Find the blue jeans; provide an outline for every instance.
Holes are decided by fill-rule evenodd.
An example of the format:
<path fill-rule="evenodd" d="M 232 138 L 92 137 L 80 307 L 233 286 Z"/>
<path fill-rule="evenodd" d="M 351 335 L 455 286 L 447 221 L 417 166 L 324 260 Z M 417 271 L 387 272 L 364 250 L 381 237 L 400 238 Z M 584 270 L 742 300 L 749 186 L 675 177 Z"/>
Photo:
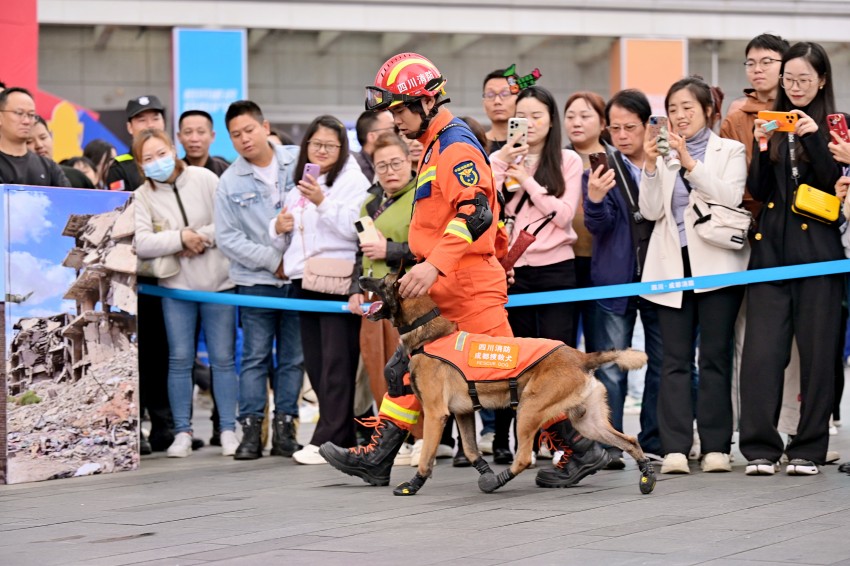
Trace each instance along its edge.
<path fill-rule="evenodd" d="M 482 435 L 495 432 L 495 425 L 496 417 L 494 411 L 490 409 L 483 409 L 479 411 L 482 424 L 482 428 L 480 434 Z"/>
<path fill-rule="evenodd" d="M 191 421 L 193 388 L 192 371 L 196 353 L 196 330 L 199 315 L 206 340 L 214 383 L 214 395 L 219 414 L 219 423 L 221 430 L 235 431 L 235 422 L 238 386 L 234 362 L 235 349 L 236 307 L 228 305 L 200 303 L 169 298 L 162 298 L 162 306 L 169 348 L 168 393 L 174 419 L 174 432 L 192 432 Z"/>
<path fill-rule="evenodd" d="M 641 429 L 638 439 L 641 446 L 645 451 L 660 454 L 661 450 L 657 410 L 663 351 L 657 309 L 653 304 L 640 297 L 635 297 L 630 300 L 625 314 L 619 315 L 599 304 L 597 305 L 596 344 L 598 351 L 627 348 L 631 346 L 636 317 L 639 310 L 645 334 L 645 350 L 649 359 L 646 373 L 640 418 Z M 613 364 L 607 364 L 596 371 L 596 376 L 606 387 L 611 414 L 612 425 L 619 431 L 623 431 L 623 414 L 625 399 L 628 388 L 628 373 Z"/>
<path fill-rule="evenodd" d="M 303 382 L 304 365 L 299 318 L 296 312 L 264 308 L 240 307 L 240 318 L 243 334 L 243 350 L 240 389 L 239 415 L 241 420 L 249 416 L 263 416 L 266 403 L 268 378 L 271 371 L 276 414 L 298 416 L 298 403 Z M 237 286 L 237 293 L 243 295 L 283 298 L 295 298 L 295 291 L 290 283 L 279 288 L 271 285 Z M 276 362 L 273 366 L 272 356 L 276 342 Z"/>

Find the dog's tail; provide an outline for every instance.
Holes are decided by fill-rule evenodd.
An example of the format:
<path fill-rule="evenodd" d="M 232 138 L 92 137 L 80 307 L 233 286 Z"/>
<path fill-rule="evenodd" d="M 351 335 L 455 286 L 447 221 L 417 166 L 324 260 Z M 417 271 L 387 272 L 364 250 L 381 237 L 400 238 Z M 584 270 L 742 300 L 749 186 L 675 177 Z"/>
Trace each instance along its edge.
<path fill-rule="evenodd" d="M 647 362 L 647 355 L 641 351 L 630 349 L 624 350 L 616 350 L 586 354 L 585 360 L 583 366 L 586 371 L 594 370 L 607 363 L 613 362 L 623 370 L 632 370 L 642 368 Z"/>

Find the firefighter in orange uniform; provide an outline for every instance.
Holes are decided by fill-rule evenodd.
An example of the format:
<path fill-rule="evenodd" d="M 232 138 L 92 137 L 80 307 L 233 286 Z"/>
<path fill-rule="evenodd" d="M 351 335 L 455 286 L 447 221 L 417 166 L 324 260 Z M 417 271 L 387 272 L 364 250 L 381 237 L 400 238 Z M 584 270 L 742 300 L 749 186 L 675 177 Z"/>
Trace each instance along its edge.
<path fill-rule="evenodd" d="M 457 323 L 460 330 L 494 336 L 513 336 L 506 313 L 507 287 L 505 272 L 496 258 L 497 248 L 503 254 L 506 241 L 498 223 L 499 205 L 487 154 L 466 125 L 443 106 L 449 101 L 444 92 L 445 80 L 432 62 L 416 53 L 402 53 L 391 58 L 380 68 L 373 85 L 367 87 L 366 109 L 375 111 L 390 110 L 400 134 L 422 143 L 425 149 L 419 166 L 409 238 L 410 248 L 419 261 L 400 279 L 400 292 L 403 297 L 414 297 L 429 293 L 445 317 Z M 385 371 L 389 390 L 382 402 L 371 445 L 346 449 L 327 443 L 320 447 L 320 454 L 334 467 L 374 485 L 388 485 L 393 460 L 412 426 L 417 422 L 421 408 L 410 387 L 407 372 L 408 355 L 400 348 L 388 363 Z"/>

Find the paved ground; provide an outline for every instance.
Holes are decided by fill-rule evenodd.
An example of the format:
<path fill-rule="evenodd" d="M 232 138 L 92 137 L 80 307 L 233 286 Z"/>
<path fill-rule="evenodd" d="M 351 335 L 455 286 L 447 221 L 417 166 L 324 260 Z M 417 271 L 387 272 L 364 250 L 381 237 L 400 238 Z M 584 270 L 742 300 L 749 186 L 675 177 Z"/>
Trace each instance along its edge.
<path fill-rule="evenodd" d="M 450 461 L 441 461 L 430 481 L 415 498 L 393 497 L 389 488 L 375 488 L 323 466 L 300 466 L 287 459 L 266 457 L 256 462 L 237 462 L 220 456 L 210 446 L 181 461 L 146 456 L 139 471 L 0 488 L 0 565 L 166 565 L 227 564 L 418 565 L 460 563 L 476 565 L 510 564 L 795 564 L 850 564 L 850 478 L 831 466 L 815 477 L 745 477 L 739 453 L 732 474 L 702 474 L 694 463 L 690 476 L 662 476 L 653 495 L 640 496 L 636 466 L 632 460 L 625 471 L 603 471 L 585 480 L 581 486 L 561 491 L 536 488 L 532 469 L 492 495 L 477 490 L 475 470 L 451 468 Z M 832 447 L 850 458 L 850 425 L 833 438 Z M 412 468 L 394 468 L 393 484 L 411 478 Z M 627 417 L 627 431 L 636 428 L 636 416 Z M 303 427 L 301 436 L 309 440 L 310 427 Z M 199 429 L 209 422 L 199 418 Z"/>

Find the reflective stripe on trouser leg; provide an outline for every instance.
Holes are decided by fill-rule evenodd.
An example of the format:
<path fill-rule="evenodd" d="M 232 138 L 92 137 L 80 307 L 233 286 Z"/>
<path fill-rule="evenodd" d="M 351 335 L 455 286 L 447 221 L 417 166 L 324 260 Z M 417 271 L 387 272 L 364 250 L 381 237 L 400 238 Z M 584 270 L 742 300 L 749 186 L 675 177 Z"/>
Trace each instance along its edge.
<path fill-rule="evenodd" d="M 414 395 L 391 398 L 386 394 L 380 407 L 379 417 L 388 419 L 392 421 L 400 427 L 409 431 L 418 420 L 421 410 L 421 406 Z"/>

